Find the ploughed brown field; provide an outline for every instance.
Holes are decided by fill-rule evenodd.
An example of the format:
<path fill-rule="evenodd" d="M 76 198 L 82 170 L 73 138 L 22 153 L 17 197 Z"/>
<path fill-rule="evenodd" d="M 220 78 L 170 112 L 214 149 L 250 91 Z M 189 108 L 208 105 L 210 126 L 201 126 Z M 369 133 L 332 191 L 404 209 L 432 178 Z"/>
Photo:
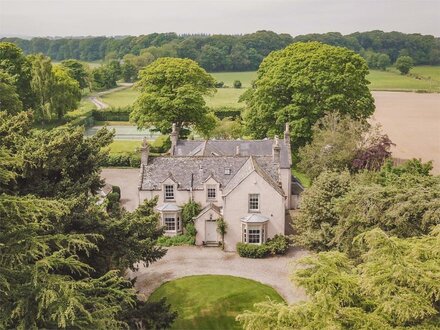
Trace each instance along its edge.
<path fill-rule="evenodd" d="M 393 157 L 403 159 L 420 158 L 424 161 L 434 160 L 434 165 L 433 174 L 440 174 L 440 94 L 431 94 L 396 92 L 382 92 L 378 91 L 372 93 L 375 99 L 376 109 L 373 119 L 381 124 L 384 131 L 396 145 L 393 149 Z"/>

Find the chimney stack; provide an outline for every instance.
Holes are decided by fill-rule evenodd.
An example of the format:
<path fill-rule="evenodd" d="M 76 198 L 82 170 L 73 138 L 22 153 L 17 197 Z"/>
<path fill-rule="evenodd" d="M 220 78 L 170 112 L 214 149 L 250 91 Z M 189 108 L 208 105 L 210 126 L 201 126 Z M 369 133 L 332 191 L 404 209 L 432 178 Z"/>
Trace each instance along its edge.
<path fill-rule="evenodd" d="M 171 148 L 170 151 L 171 155 L 175 155 L 175 149 L 177 145 L 179 132 L 178 131 L 175 123 L 173 123 L 172 126 L 172 131 L 170 135 L 171 144 Z"/>
<path fill-rule="evenodd" d="M 145 136 L 143 139 L 142 145 L 140 151 L 141 149 L 141 164 L 145 164 L 146 165 L 148 164 L 149 152 L 149 145 Z"/>
<path fill-rule="evenodd" d="M 289 123 L 286 123 L 285 126 L 284 136 L 284 140 L 285 144 L 290 144 L 290 130 Z"/>
<path fill-rule="evenodd" d="M 276 163 L 280 163 L 280 149 L 281 149 L 279 144 L 279 140 L 278 136 L 275 136 L 274 139 L 273 150 L 272 154 L 273 158 L 273 162 Z"/>

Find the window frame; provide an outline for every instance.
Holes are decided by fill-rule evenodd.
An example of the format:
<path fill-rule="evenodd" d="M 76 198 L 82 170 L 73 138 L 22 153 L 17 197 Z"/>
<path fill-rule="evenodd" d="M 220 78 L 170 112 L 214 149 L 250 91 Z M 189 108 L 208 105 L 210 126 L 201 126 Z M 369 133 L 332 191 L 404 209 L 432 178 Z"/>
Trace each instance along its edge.
<path fill-rule="evenodd" d="M 177 231 L 176 216 L 164 215 L 164 221 L 165 231 L 170 232 L 175 232 Z M 167 220 L 172 220 L 172 224 L 174 228 L 175 229 L 169 229 L 168 226 Z"/>
<path fill-rule="evenodd" d="M 175 186 L 172 184 L 164 184 L 164 200 L 167 201 L 174 201 L 175 199 Z M 170 192 L 166 189 L 171 187 L 172 198 L 171 195 L 169 195 Z"/>
<path fill-rule="evenodd" d="M 210 201 L 215 201 L 217 198 L 217 185 L 213 184 L 209 184 L 207 185 L 206 186 L 207 195 L 207 200 Z M 212 197 L 210 197 L 210 190 L 213 190 L 214 192 L 214 196 Z"/>
<path fill-rule="evenodd" d="M 259 213 L 260 211 L 260 206 L 261 202 L 260 199 L 260 194 L 256 193 L 253 193 L 248 195 L 248 209 L 249 213 Z M 254 203 L 256 202 L 257 204 L 257 208 L 251 208 L 253 202 Z M 250 200 L 255 196 L 257 197 L 256 201 L 254 200 Z"/>

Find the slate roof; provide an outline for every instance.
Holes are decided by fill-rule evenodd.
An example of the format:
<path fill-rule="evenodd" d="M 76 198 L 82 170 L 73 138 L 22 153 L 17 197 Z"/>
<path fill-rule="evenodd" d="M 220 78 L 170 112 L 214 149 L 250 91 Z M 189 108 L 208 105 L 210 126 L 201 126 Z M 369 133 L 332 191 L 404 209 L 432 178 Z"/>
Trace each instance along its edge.
<path fill-rule="evenodd" d="M 207 211 L 212 210 L 221 216 L 222 215 L 222 211 L 221 208 L 212 203 L 210 203 L 204 207 L 196 217 L 193 218 L 196 219 L 197 219 L 207 212 Z"/>
<path fill-rule="evenodd" d="M 192 186 L 193 190 L 202 189 L 205 181 L 210 177 L 219 182 L 224 191 L 231 191 L 246 177 L 255 170 L 258 173 L 281 194 L 285 195 L 278 184 L 279 178 L 278 171 L 279 165 L 272 162 L 272 157 L 250 157 L 226 156 L 214 157 L 192 156 L 184 157 L 166 156 L 164 157 L 154 157 L 149 160 L 148 164 L 143 164 L 141 190 L 160 190 L 163 182 L 168 178 L 172 178 L 178 185 L 177 190 L 189 190 Z M 231 169 L 231 174 L 225 174 L 225 168 Z"/>
<path fill-rule="evenodd" d="M 193 156 L 197 155 L 206 156 L 235 156 L 237 146 L 239 146 L 240 156 L 272 156 L 272 148 L 274 143 L 274 139 L 266 139 L 264 140 L 198 140 L 178 140 L 177 144 L 174 151 L 174 156 Z M 289 147 L 282 138 L 279 141 L 280 149 L 280 168 L 290 168 L 290 156 Z"/>

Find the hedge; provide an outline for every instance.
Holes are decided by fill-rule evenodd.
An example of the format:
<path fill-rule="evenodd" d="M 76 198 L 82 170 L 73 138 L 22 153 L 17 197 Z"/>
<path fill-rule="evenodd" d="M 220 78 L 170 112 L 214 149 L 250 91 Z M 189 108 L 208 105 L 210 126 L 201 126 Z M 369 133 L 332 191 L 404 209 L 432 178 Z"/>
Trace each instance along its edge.
<path fill-rule="evenodd" d="M 237 251 L 240 256 L 240 257 L 253 258 L 262 258 L 266 257 L 269 253 L 269 251 L 268 247 L 264 244 L 259 245 L 253 244 L 243 243 L 239 242 L 241 243 L 237 243 Z"/>
<path fill-rule="evenodd" d="M 101 166 L 106 167 L 133 167 L 135 168 L 140 167 L 141 161 L 140 155 L 135 153 L 121 153 L 119 154 L 109 154 L 107 158 L 105 159 L 101 165 Z"/>
<path fill-rule="evenodd" d="M 242 257 L 251 258 L 263 258 L 269 255 L 281 255 L 286 253 L 290 245 L 290 242 L 288 238 L 282 235 L 276 234 L 272 239 L 268 239 L 266 243 L 259 245 L 255 244 L 241 243 L 237 243 L 237 246 L 236 246 L 238 254 Z"/>
<path fill-rule="evenodd" d="M 112 107 L 99 110 L 95 109 L 93 112 L 93 116 L 96 121 L 129 121 L 129 117 L 132 110 L 132 106 L 127 106 L 125 107 Z"/>
<path fill-rule="evenodd" d="M 229 118 L 234 119 L 239 118 L 241 115 L 242 109 L 233 108 L 227 107 L 218 107 L 220 108 L 216 108 L 212 109 L 213 113 L 215 114 L 215 116 L 221 120 L 225 118 Z"/>

